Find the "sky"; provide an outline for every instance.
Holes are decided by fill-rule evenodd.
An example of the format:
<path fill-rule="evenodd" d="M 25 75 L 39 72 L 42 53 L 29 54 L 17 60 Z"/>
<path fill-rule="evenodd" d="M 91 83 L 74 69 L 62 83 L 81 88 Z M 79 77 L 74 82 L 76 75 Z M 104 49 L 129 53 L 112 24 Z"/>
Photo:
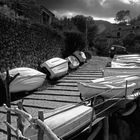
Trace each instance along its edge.
<path fill-rule="evenodd" d="M 131 17 L 135 17 L 139 15 L 140 13 L 140 0 L 41 0 L 45 2 L 46 8 L 47 8 L 53 12 L 57 17 L 61 17 L 65 16 L 70 17 L 77 15 L 80 15 L 91 16 L 96 20 L 106 20 L 113 23 L 115 22 L 114 19 L 117 12 L 121 10 L 130 10 Z"/>

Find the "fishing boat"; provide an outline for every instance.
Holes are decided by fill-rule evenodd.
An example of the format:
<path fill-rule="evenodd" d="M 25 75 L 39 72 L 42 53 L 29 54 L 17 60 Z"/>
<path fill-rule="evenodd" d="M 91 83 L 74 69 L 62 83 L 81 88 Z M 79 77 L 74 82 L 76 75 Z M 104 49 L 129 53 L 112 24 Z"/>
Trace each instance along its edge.
<path fill-rule="evenodd" d="M 138 54 L 128 54 L 124 55 L 115 55 L 113 59 L 128 59 L 126 60 L 130 59 L 128 60 L 132 59 L 135 59 L 140 58 L 140 55 Z"/>
<path fill-rule="evenodd" d="M 106 76 L 121 75 L 140 75 L 140 55 L 138 54 L 134 54 L 130 55 L 115 55 L 112 61 L 111 60 L 111 64 L 110 67 L 106 67 L 102 70 L 105 77 Z"/>
<path fill-rule="evenodd" d="M 73 54 L 78 60 L 80 63 L 80 65 L 86 62 L 86 57 L 84 52 L 80 51 L 75 51 Z"/>
<path fill-rule="evenodd" d="M 133 62 L 135 61 L 131 62 L 132 61 L 127 62 L 122 60 L 120 61 L 112 61 L 111 64 L 111 68 L 135 68 L 139 67 L 140 69 L 140 61 L 138 62 Z"/>
<path fill-rule="evenodd" d="M 85 62 L 87 58 L 86 57 L 85 53 L 83 51 L 80 52 L 82 57 L 83 58 L 85 59 Z"/>
<path fill-rule="evenodd" d="M 42 85 L 45 80 L 46 76 L 45 74 L 34 69 L 25 67 L 18 67 L 20 68 L 16 68 L 9 70 L 9 74 L 12 78 L 13 77 L 17 74 L 19 73 L 19 75 L 10 83 L 9 87 L 9 91 L 12 93 L 20 92 L 25 91 L 30 91 L 34 90 Z M 5 72 L 2 74 L 6 76 L 6 72 Z"/>
<path fill-rule="evenodd" d="M 70 56 L 65 59 L 69 61 L 68 62 L 69 68 L 73 70 L 74 69 L 78 68 L 80 63 L 79 63 L 78 59 L 74 56 L 70 55 L 72 56 Z"/>
<path fill-rule="evenodd" d="M 111 67 L 114 68 L 127 68 L 125 67 L 131 68 L 140 67 L 140 55 L 136 54 L 131 54 L 133 55 L 115 55 L 111 62 Z"/>
<path fill-rule="evenodd" d="M 67 75 L 68 69 L 68 61 L 64 59 L 56 57 L 51 59 L 50 59 L 46 61 L 42 64 L 41 63 L 41 68 L 42 68 L 44 73 L 48 74 L 49 78 L 51 79 L 58 78 L 65 75 L 66 73 Z"/>
<path fill-rule="evenodd" d="M 105 98 L 120 98 L 126 95 L 131 95 L 134 90 L 140 87 L 140 78 L 139 76 L 123 75 L 119 75 L 115 76 L 111 76 L 102 78 L 95 79 L 97 80 L 92 80 L 88 83 L 79 82 L 78 84 L 78 88 L 80 92 L 81 96 L 82 97 L 86 99 L 94 96 L 98 96 L 100 95 Z"/>
<path fill-rule="evenodd" d="M 61 108 L 51 112 L 49 115 L 49 113 L 45 114 L 47 115 L 44 120 L 44 124 L 48 126 L 57 136 L 63 139 L 69 138 L 73 136 L 84 129 L 90 124 L 92 112 L 92 107 L 91 107 L 84 105 L 78 104 L 80 105 L 67 105 L 66 107 L 64 106 L 61 110 Z M 30 126 L 25 129 L 24 136 L 28 137 L 31 140 L 38 140 L 38 130 Z M 93 122 L 93 124 L 95 124 L 105 117 L 102 117 Z M 48 138 L 46 134 L 44 134 L 43 140 L 47 140 Z"/>

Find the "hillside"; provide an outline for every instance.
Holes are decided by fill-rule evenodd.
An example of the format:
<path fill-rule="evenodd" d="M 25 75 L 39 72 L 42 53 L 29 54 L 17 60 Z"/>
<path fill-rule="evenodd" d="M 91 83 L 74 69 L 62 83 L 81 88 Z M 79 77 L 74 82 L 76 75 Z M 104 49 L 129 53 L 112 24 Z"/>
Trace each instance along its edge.
<path fill-rule="evenodd" d="M 64 48 L 64 41 L 62 37 L 53 30 L 51 28 L 37 24 L 27 25 L 19 21 L 15 22 L 4 16 L 0 15 L 0 34 L 1 32 L 0 41 L 0 70 L 3 71 L 3 69 L 9 67 L 10 69 L 16 67 L 27 67 L 36 68 L 42 63 L 48 59 L 52 58 L 53 57 L 62 57 L 62 48 Z"/>
<path fill-rule="evenodd" d="M 112 27 L 112 24 L 110 22 L 102 20 L 95 20 L 95 23 L 98 27 L 98 34 L 106 33 L 111 31 Z"/>

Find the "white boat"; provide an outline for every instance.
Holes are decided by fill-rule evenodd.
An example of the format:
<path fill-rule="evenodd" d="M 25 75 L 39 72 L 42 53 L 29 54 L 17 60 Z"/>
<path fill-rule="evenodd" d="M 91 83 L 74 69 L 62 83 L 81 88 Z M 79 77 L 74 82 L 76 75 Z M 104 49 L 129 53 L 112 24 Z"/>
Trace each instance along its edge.
<path fill-rule="evenodd" d="M 80 63 L 81 64 L 85 63 L 86 59 L 86 57 L 84 53 L 84 52 L 79 51 L 75 51 L 73 54 L 78 60 Z"/>
<path fill-rule="evenodd" d="M 82 97 L 86 99 L 91 97 L 100 95 L 104 97 L 105 98 L 119 98 L 125 96 L 125 94 L 127 95 L 131 95 L 134 90 L 140 87 L 140 78 L 139 76 L 123 75 L 118 75 L 116 76 L 112 76 L 101 78 L 95 79 L 97 80 L 92 80 L 88 83 L 79 82 L 78 84 L 78 88 L 80 92 Z M 126 81 L 128 81 L 127 83 L 126 85 Z"/>
<path fill-rule="evenodd" d="M 135 59 L 140 58 L 140 55 L 138 54 L 129 54 L 125 55 L 115 55 L 114 58 L 117 59 Z"/>
<path fill-rule="evenodd" d="M 85 60 L 86 62 L 86 59 L 87 59 L 85 54 L 82 50 L 81 53 L 82 58 L 84 58 Z"/>
<path fill-rule="evenodd" d="M 111 67 L 114 68 L 127 68 L 128 66 L 128 68 L 132 67 L 130 68 L 140 67 L 140 55 L 136 54 L 131 54 L 133 55 L 115 55 L 112 61 L 111 62 Z"/>
<path fill-rule="evenodd" d="M 79 67 L 79 62 L 76 57 L 71 55 L 72 56 L 67 57 L 66 60 L 68 60 L 69 63 L 68 64 L 70 69 L 75 69 Z"/>
<path fill-rule="evenodd" d="M 102 69 L 104 76 L 122 75 L 140 75 L 140 55 L 138 54 L 134 54 L 130 55 L 115 55 L 112 61 L 111 62 L 111 67 L 105 67 L 103 71 Z"/>
<path fill-rule="evenodd" d="M 12 78 L 13 77 L 18 73 L 20 74 L 10 83 L 9 90 L 12 94 L 13 91 L 14 93 L 17 92 L 26 91 L 30 91 L 34 90 L 42 85 L 45 80 L 46 76 L 45 74 L 34 69 L 25 67 L 19 67 L 21 68 L 16 68 L 9 70 L 9 74 Z M 4 74 L 6 74 L 5 72 Z"/>
<path fill-rule="evenodd" d="M 57 110 L 52 112 L 50 116 L 49 113 L 47 117 L 45 117 L 44 124 L 46 124 L 58 137 L 63 138 L 67 138 L 74 135 L 75 134 L 79 131 L 79 132 L 84 129 L 89 125 L 91 119 L 92 111 L 92 107 L 91 107 L 84 105 L 70 105 L 65 107 L 61 110 L 57 109 Z M 31 140 L 38 140 L 37 133 L 38 135 L 38 130 L 29 126 L 30 127 L 27 127 L 24 133 L 24 136 L 28 137 Z M 104 118 L 105 117 L 102 117 L 93 122 L 94 124 L 100 121 L 100 120 Z M 47 135 L 44 134 L 43 140 L 48 140 L 48 139 Z"/>
<path fill-rule="evenodd" d="M 56 57 L 54 58 L 53 58 L 44 62 L 45 63 L 41 64 L 41 68 L 46 69 L 46 71 L 50 72 L 49 73 L 49 78 L 52 79 L 60 77 L 65 75 L 66 73 L 67 75 L 68 69 L 68 61 L 64 59 Z"/>

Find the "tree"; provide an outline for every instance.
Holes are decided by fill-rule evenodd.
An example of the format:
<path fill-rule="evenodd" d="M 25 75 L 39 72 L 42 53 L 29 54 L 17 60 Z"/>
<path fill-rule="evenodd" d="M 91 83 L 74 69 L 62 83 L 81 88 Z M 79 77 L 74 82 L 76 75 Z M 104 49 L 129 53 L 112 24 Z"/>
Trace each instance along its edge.
<path fill-rule="evenodd" d="M 63 26 L 63 30 L 65 31 L 69 31 L 73 30 L 74 31 L 78 31 L 77 28 L 74 24 L 70 18 L 65 17 L 61 19 L 60 20 L 60 21 Z"/>
<path fill-rule="evenodd" d="M 10 5 L 12 9 L 16 12 L 16 14 L 25 16 L 26 17 L 32 19 L 32 17 L 39 17 L 40 15 L 40 9 L 39 4 L 38 6 L 35 0 L 13 0 L 12 2 L 11 0 L 11 5 Z"/>
<path fill-rule="evenodd" d="M 115 21 L 120 22 L 126 23 L 128 19 L 128 16 L 130 19 L 130 11 L 128 10 L 122 10 L 116 13 Z"/>
<path fill-rule="evenodd" d="M 78 29 L 80 32 L 85 33 L 86 27 L 86 17 L 82 15 L 78 15 L 74 17 L 73 16 L 71 20 L 72 20 L 74 24 Z"/>
<path fill-rule="evenodd" d="M 64 58 L 70 55 L 75 51 L 77 50 L 81 50 L 84 49 L 85 45 L 85 42 L 83 34 L 80 32 L 76 32 L 78 31 L 74 32 L 76 31 L 66 31 L 68 32 L 64 32 L 65 38 L 65 49 L 63 53 L 63 56 Z"/>
<path fill-rule="evenodd" d="M 130 20 L 130 24 L 133 25 L 134 25 L 138 22 L 140 22 L 140 15 L 138 15 L 138 16 Z"/>
<path fill-rule="evenodd" d="M 134 49 L 135 43 L 135 39 L 136 35 L 132 32 L 128 34 L 123 40 L 124 45 L 126 48 L 128 52 L 134 52 L 135 50 Z"/>
<path fill-rule="evenodd" d="M 94 45 L 94 40 L 96 36 L 98 29 L 96 25 L 93 25 L 89 27 L 88 30 L 88 36 L 87 34 L 88 43 L 89 47 L 93 47 Z"/>
<path fill-rule="evenodd" d="M 59 19 L 55 17 L 52 21 L 51 24 L 51 26 L 55 29 L 57 29 L 61 31 L 63 30 L 63 26 Z"/>
<path fill-rule="evenodd" d="M 97 25 L 96 27 L 95 22 L 91 16 L 86 17 L 82 15 L 78 15 L 74 17 L 73 16 L 72 20 L 75 25 L 76 25 L 77 29 L 85 35 L 85 42 L 86 48 L 87 50 L 88 46 L 92 47 L 93 45 L 93 41 L 97 32 Z"/>

